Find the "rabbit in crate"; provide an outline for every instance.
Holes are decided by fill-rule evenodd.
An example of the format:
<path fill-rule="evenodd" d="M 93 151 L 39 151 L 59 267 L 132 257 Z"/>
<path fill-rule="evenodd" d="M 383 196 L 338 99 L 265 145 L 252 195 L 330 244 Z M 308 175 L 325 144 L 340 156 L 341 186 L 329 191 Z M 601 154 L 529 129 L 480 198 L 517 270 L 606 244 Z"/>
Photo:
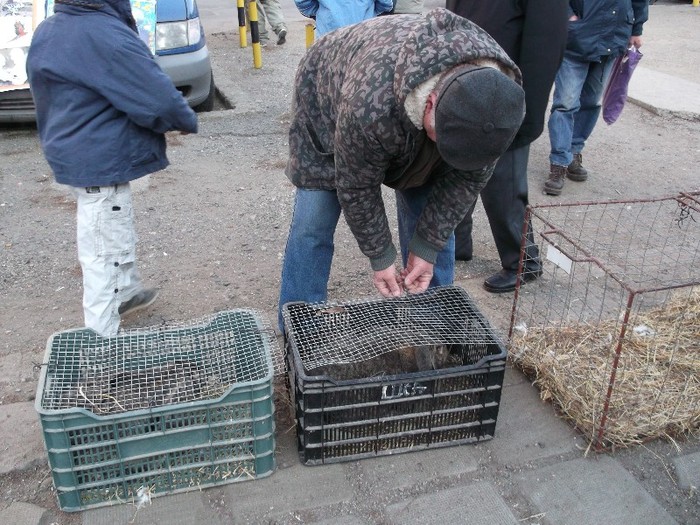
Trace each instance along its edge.
<path fill-rule="evenodd" d="M 312 376 L 327 376 L 336 380 L 346 380 L 379 377 L 434 370 L 455 366 L 459 366 L 458 357 L 452 355 L 448 345 L 424 345 L 422 346 L 409 346 L 385 353 L 367 360 L 357 362 L 333 364 L 315 368 L 307 372 Z"/>

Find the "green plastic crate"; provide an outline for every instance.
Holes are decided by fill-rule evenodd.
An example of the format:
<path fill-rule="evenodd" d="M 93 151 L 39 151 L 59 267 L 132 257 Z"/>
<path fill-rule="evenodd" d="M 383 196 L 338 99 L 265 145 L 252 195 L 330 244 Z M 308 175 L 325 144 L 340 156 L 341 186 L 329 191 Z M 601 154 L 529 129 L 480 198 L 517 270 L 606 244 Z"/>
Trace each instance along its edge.
<path fill-rule="evenodd" d="M 255 311 L 240 309 L 220 313 L 210 319 L 175 328 L 132 330 L 111 338 L 102 338 L 93 331 L 84 329 L 59 332 L 49 337 L 35 403 L 41 421 L 48 458 L 60 508 L 66 512 L 126 502 L 136 502 L 145 495 L 150 497 L 265 477 L 275 471 L 275 456 L 272 352 L 276 341 L 274 332 Z"/>

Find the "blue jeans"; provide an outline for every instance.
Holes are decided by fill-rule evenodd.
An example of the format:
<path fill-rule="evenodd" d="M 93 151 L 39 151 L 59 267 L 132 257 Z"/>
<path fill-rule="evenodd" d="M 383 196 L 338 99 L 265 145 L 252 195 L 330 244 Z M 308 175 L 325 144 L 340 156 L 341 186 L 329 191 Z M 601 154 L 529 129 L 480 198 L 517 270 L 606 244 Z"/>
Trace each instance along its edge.
<path fill-rule="evenodd" d="M 603 57 L 600 62 L 582 62 L 564 57 L 556 76 L 551 112 L 548 123 L 551 150 L 549 159 L 551 164 L 567 166 L 572 162 L 574 154 L 581 153 L 587 140 L 595 127 L 601 110 L 601 102 L 606 82 L 616 57 Z"/>
<path fill-rule="evenodd" d="M 422 211 L 426 204 L 431 188 L 430 184 L 414 188 L 396 191 L 397 211 L 399 230 L 399 238 L 403 265 L 405 268 L 408 258 L 408 246 L 415 230 Z M 429 287 L 452 285 L 454 280 L 455 252 L 455 238 L 453 233 L 449 238 L 446 245 L 438 254 L 433 270 L 433 275 Z"/>
<path fill-rule="evenodd" d="M 341 208 L 335 191 L 323 190 L 309 190 L 297 188 L 295 195 L 294 208 L 284 255 L 278 311 L 278 327 L 284 332 L 282 308 L 285 303 L 300 301 L 312 303 L 327 301 L 327 287 L 334 251 L 334 234 L 341 212 Z"/>
<path fill-rule="evenodd" d="M 278 308 L 278 327 L 284 332 L 282 309 L 286 303 L 299 301 L 311 303 L 327 301 L 327 288 L 334 251 L 334 234 L 341 212 L 341 208 L 335 191 L 323 190 L 296 189 L 293 214 L 283 260 L 280 293 Z M 396 193 L 401 196 L 399 207 L 399 218 L 402 230 L 400 241 L 404 264 L 407 256 L 407 245 L 417 222 L 417 218 L 426 202 L 428 190 L 417 189 Z M 439 255 L 434 270 L 431 286 L 452 284 L 454 276 L 454 235 Z"/>

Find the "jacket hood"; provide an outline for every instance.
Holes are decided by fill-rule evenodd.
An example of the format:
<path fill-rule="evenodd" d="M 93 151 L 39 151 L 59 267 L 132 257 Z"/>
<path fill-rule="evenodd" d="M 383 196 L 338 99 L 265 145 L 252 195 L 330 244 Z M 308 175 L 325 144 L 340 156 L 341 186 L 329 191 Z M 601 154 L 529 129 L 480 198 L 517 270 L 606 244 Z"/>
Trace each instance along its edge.
<path fill-rule="evenodd" d="M 109 13 L 117 17 L 132 29 L 137 32 L 137 28 L 135 20 L 132 13 L 130 0 L 55 0 L 56 7 L 54 11 L 61 12 L 72 12 L 74 8 L 100 11 Z M 59 6 L 67 6 L 67 8 L 62 8 Z"/>
<path fill-rule="evenodd" d="M 466 19 L 455 15 L 442 8 L 437 8 L 426 14 L 408 35 L 399 51 L 396 63 L 396 73 L 394 79 L 394 92 L 401 105 L 411 91 L 427 80 L 457 65 L 484 59 L 495 59 L 512 71 L 512 77 L 518 84 L 522 84 L 522 76 L 517 66 L 483 29 Z"/>

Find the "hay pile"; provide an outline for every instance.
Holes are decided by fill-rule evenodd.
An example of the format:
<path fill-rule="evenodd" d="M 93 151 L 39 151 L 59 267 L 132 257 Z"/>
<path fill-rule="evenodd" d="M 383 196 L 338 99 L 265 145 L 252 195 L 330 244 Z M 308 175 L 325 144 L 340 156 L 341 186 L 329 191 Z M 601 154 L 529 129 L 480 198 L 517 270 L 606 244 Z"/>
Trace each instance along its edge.
<path fill-rule="evenodd" d="M 516 330 L 511 341 L 510 357 L 540 389 L 542 399 L 553 401 L 570 420 L 594 443 L 605 446 L 625 446 L 655 437 L 680 435 L 700 429 L 700 288 L 689 295 L 677 296 L 660 307 L 634 317 L 628 327 L 623 341 L 602 440 L 597 441 L 622 324 L 618 321 L 602 322 L 596 325 L 581 324 L 564 327 L 529 327 Z"/>

